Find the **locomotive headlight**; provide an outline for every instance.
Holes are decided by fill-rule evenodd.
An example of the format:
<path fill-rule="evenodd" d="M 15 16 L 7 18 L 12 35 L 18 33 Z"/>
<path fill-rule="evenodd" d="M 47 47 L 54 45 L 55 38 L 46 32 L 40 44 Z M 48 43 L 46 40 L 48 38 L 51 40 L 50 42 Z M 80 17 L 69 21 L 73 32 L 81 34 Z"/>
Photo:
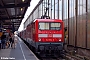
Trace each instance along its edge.
<path fill-rule="evenodd" d="M 61 39 L 58 40 L 61 41 Z"/>
<path fill-rule="evenodd" d="M 41 41 L 41 39 L 38 40 Z"/>

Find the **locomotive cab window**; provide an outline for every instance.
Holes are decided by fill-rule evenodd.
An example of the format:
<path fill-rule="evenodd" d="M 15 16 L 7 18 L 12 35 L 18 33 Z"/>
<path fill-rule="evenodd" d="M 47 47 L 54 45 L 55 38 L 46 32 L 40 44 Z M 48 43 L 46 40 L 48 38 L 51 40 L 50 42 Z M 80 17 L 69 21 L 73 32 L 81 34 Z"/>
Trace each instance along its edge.
<path fill-rule="evenodd" d="M 55 22 L 39 22 L 39 29 L 42 30 L 60 30 L 61 28 L 61 23 Z"/>
<path fill-rule="evenodd" d="M 41 23 L 40 21 L 39 25 L 39 29 L 42 30 L 49 30 L 49 23 Z"/>
<path fill-rule="evenodd" d="M 61 26 L 61 24 L 59 23 L 51 23 L 50 30 L 60 30 Z"/>

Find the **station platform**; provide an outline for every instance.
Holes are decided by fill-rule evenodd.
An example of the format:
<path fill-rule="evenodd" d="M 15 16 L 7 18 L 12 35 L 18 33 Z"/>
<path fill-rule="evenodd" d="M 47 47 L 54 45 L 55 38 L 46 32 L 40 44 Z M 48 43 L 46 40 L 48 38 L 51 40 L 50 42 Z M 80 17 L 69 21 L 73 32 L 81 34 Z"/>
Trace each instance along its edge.
<path fill-rule="evenodd" d="M 5 49 L 1 49 L 0 52 L 0 60 L 39 60 L 33 53 L 24 43 L 17 35 L 18 39 L 17 37 L 18 41 L 15 49 L 9 48 Z"/>

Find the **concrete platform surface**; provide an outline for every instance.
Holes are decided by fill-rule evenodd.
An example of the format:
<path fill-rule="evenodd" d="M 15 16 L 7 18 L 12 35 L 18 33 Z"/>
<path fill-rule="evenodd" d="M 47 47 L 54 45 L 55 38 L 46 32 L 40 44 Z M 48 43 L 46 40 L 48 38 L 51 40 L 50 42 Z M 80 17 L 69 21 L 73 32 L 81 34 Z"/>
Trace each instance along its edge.
<path fill-rule="evenodd" d="M 32 53 L 31 49 L 30 51 L 29 49 L 19 37 L 17 35 L 17 39 L 18 41 L 15 49 L 10 48 L 6 49 L 1 49 L 0 52 L 0 60 L 40 60 Z"/>

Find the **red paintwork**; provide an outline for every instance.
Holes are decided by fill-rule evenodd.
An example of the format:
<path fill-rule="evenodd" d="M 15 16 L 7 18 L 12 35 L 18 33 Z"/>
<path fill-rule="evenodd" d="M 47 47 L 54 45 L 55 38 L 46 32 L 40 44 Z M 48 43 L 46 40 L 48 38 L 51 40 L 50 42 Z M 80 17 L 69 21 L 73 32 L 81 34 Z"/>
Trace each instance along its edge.
<path fill-rule="evenodd" d="M 38 22 L 42 22 L 43 21 L 43 22 L 60 22 L 62 25 L 61 25 L 61 30 L 60 31 L 57 31 L 57 30 L 43 30 L 42 31 L 38 29 L 38 24 L 36 28 L 36 30 L 38 30 L 37 32 L 38 32 L 37 34 L 48 34 L 48 35 L 52 35 L 52 34 L 62 34 L 62 38 L 54 38 L 51 36 L 51 37 L 48 36 L 47 38 L 41 38 L 42 42 L 59 42 L 59 39 L 61 39 L 61 41 L 60 42 L 64 42 L 64 26 L 63 26 L 64 25 L 62 20 L 58 20 L 58 19 L 37 19 L 37 24 Z M 38 40 L 36 40 L 38 42 Z M 39 39 L 38 37 L 37 37 Z M 38 36 L 38 35 L 37 36 Z"/>
<path fill-rule="evenodd" d="M 36 42 L 64 42 L 64 26 L 62 25 L 64 25 L 62 20 L 54 19 L 34 19 L 37 21 L 33 22 L 27 26 L 26 31 L 25 38 L 29 38 L 35 41 Z M 61 30 L 57 31 L 58 30 L 42 30 L 42 31 L 38 29 L 38 23 L 40 22 L 60 22 L 61 24 Z M 62 34 L 62 38 L 54 38 L 53 39 L 52 34 Z M 39 38 L 38 35 L 39 34 L 48 34 L 48 37 L 46 38 Z M 39 41 L 39 39 L 43 40 L 41 41 Z M 61 41 L 58 40 L 61 39 Z"/>

